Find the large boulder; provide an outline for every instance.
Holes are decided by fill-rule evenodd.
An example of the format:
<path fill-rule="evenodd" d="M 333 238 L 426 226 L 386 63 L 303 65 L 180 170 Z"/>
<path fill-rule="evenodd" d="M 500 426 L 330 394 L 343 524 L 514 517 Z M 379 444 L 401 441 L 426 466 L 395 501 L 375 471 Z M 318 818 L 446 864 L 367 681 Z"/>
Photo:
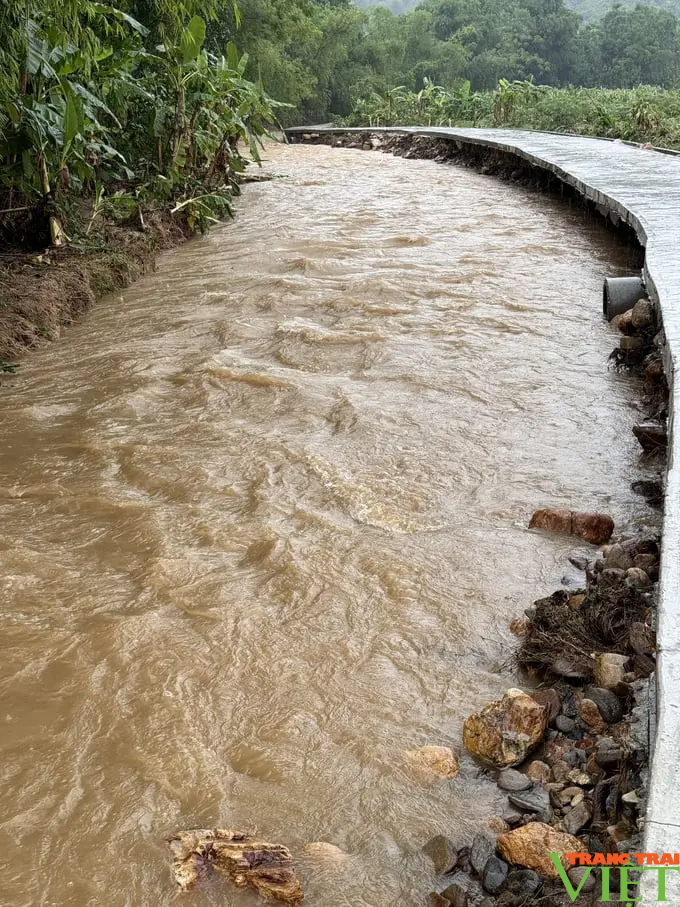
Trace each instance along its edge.
<path fill-rule="evenodd" d="M 550 856 L 552 852 L 560 855 L 560 861 L 566 869 L 570 864 L 566 854 L 583 852 L 586 848 L 584 844 L 572 835 L 558 831 L 543 822 L 532 822 L 498 837 L 497 848 L 507 862 L 532 870 L 551 879 L 559 878 L 559 874 Z"/>
<path fill-rule="evenodd" d="M 464 744 L 469 753 L 486 763 L 500 769 L 519 765 L 539 743 L 545 734 L 549 715 L 549 711 L 530 696 L 517 689 L 510 689 L 502 699 L 487 704 L 479 713 L 469 716 L 464 723 Z"/>

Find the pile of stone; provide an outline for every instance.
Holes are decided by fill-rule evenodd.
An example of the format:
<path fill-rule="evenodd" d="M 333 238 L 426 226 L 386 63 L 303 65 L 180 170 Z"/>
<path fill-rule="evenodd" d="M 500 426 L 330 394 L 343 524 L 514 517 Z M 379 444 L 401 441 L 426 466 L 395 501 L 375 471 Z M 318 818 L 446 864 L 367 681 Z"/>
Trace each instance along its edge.
<path fill-rule="evenodd" d="M 562 589 L 545 598 L 537 600 L 526 613 L 526 621 L 517 630 L 523 637 L 517 656 L 519 666 L 541 679 L 565 678 L 575 682 L 585 683 L 595 679 L 599 656 L 608 656 L 610 662 L 618 658 L 620 683 L 627 684 L 650 675 L 654 670 L 655 642 L 651 624 L 655 600 L 655 586 L 659 571 L 659 541 L 657 536 L 647 533 L 631 538 L 622 538 L 602 548 L 600 556 L 593 560 L 580 557 L 570 558 L 572 564 L 583 572 L 584 586 L 578 589 Z M 625 685 L 617 690 L 625 697 L 629 692 Z"/>
<path fill-rule="evenodd" d="M 464 744 L 469 753 L 488 767 L 497 771 L 496 782 L 508 799 L 504 811 L 490 820 L 488 830 L 477 835 L 470 846 L 457 849 L 448 838 L 438 835 L 423 847 L 441 878 L 440 890 L 430 894 L 430 907 L 518 907 L 534 903 L 560 904 L 567 894 L 549 853 L 559 853 L 573 887 L 578 888 L 583 870 L 569 865 L 567 853 L 631 853 L 640 849 L 645 752 L 632 735 L 626 715 L 630 695 L 635 696 L 635 683 L 629 691 L 623 677 L 626 669 L 617 653 L 605 653 L 598 658 L 595 684 L 577 688 L 566 683 L 528 695 L 514 688 L 465 721 Z M 597 873 L 593 871 L 584 884 L 581 897 L 589 898 L 597 883 Z"/>

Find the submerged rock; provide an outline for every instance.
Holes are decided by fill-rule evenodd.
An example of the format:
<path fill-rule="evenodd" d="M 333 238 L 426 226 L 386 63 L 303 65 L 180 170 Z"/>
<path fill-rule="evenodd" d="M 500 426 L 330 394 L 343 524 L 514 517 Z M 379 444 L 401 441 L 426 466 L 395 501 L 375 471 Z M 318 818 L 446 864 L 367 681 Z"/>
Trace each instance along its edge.
<path fill-rule="evenodd" d="M 435 872 L 439 874 L 443 874 L 451 872 L 456 866 L 458 861 L 458 854 L 457 849 L 451 840 L 442 835 L 437 835 L 425 844 L 422 849 L 424 853 L 428 855 L 433 863 Z"/>
<path fill-rule="evenodd" d="M 416 765 L 444 778 L 455 778 L 459 771 L 459 761 L 453 750 L 448 747 L 427 745 L 408 752 L 408 756 L 411 762 Z"/>
<path fill-rule="evenodd" d="M 498 848 L 502 856 L 509 862 L 535 871 L 551 879 L 557 879 L 559 874 L 549 854 L 559 853 L 562 864 L 567 868 L 570 864 L 565 854 L 582 852 L 585 848 L 581 841 L 569 834 L 561 832 L 542 822 L 532 822 L 498 837 Z"/>
<path fill-rule="evenodd" d="M 345 864 L 348 859 L 348 854 L 339 847 L 327 842 L 320 841 L 318 842 L 311 842 L 305 845 L 303 849 L 305 854 L 323 861 L 326 865 L 332 863 L 339 865 Z"/>
<path fill-rule="evenodd" d="M 229 880 L 237 887 L 253 886 L 263 898 L 270 898 L 293 904 L 303 901 L 303 890 L 296 876 L 291 855 L 284 846 L 264 842 L 247 833 L 218 828 L 182 831 L 168 840 L 173 857 L 173 876 L 181 890 L 189 890 L 199 883 L 201 879 L 214 872 Z"/>
<path fill-rule="evenodd" d="M 547 727 L 548 711 L 530 696 L 517 689 L 510 689 L 502 699 L 489 703 L 477 714 L 468 717 L 464 724 L 464 744 L 469 753 L 485 762 L 499 768 L 511 767 L 520 764 L 538 744 L 542 739 Z"/>

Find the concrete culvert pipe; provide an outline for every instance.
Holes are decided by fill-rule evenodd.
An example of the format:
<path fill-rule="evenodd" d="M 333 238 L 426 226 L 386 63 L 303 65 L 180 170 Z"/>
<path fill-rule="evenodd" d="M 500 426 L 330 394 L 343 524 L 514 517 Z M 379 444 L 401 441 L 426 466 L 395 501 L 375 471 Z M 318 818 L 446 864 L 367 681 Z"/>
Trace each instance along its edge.
<path fill-rule="evenodd" d="M 642 277 L 624 277 L 622 278 L 608 278 L 604 280 L 603 295 L 603 314 L 609 322 L 615 317 L 632 308 L 639 299 L 647 297 Z"/>

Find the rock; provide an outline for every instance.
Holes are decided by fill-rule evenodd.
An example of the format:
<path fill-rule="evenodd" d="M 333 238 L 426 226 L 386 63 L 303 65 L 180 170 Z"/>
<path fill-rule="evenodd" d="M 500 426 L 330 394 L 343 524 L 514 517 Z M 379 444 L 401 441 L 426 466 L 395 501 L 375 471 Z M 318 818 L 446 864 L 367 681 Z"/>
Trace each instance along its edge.
<path fill-rule="evenodd" d="M 632 309 L 630 309 L 616 316 L 612 320 L 620 332 L 625 335 L 632 335 L 635 330 L 632 321 Z"/>
<path fill-rule="evenodd" d="M 569 834 L 576 835 L 592 818 L 592 808 L 585 800 L 581 800 L 564 815 L 563 824 L 565 831 Z"/>
<path fill-rule="evenodd" d="M 529 528 L 535 528 L 553 532 L 560 532 L 575 535 L 587 541 L 597 545 L 605 543 L 611 537 L 614 527 L 613 520 L 607 515 L 595 513 L 587 513 L 549 508 L 536 510 L 530 521 Z"/>
<path fill-rule="evenodd" d="M 548 710 L 548 722 L 553 721 L 560 713 L 562 706 L 561 700 L 557 692 L 551 688 L 547 688 L 542 690 L 538 690 L 531 693 L 532 698 L 542 706 Z"/>
<path fill-rule="evenodd" d="M 532 781 L 524 774 L 514 769 L 505 769 L 498 775 L 497 784 L 500 789 L 507 791 L 522 791 L 532 787 Z"/>
<path fill-rule="evenodd" d="M 480 713 L 468 717 L 464 724 L 464 744 L 469 753 L 498 768 L 510 767 L 520 764 L 538 744 L 543 737 L 547 726 L 547 711 L 530 696 L 516 689 L 510 689 L 502 699 L 487 704 Z"/>
<path fill-rule="evenodd" d="M 450 907 L 450 901 L 438 893 L 432 891 L 428 896 L 428 907 Z"/>
<path fill-rule="evenodd" d="M 573 767 L 580 766 L 585 760 L 585 753 L 580 749 L 573 748 L 566 751 L 563 756 L 563 761 Z"/>
<path fill-rule="evenodd" d="M 543 787 L 537 786 L 527 791 L 510 793 L 508 797 L 510 804 L 523 811 L 537 815 L 541 821 L 546 822 L 550 821 L 553 813 L 549 794 Z"/>
<path fill-rule="evenodd" d="M 565 854 L 583 852 L 584 844 L 572 835 L 557 831 L 543 822 L 532 822 L 522 827 L 515 829 L 499 837 L 497 843 L 500 854 L 509 862 L 535 871 L 551 879 L 557 879 L 559 875 L 549 855 L 551 853 L 560 853 L 562 864 L 566 867 L 570 864 Z"/>
<path fill-rule="evenodd" d="M 578 794 L 582 794 L 581 788 L 573 786 L 569 786 L 556 793 L 555 797 L 558 803 L 562 806 L 566 806 L 571 805 L 573 798 Z"/>
<path fill-rule="evenodd" d="M 625 665 L 628 659 L 627 656 L 614 653 L 603 653 L 596 656 L 594 667 L 594 677 L 596 685 L 601 688 L 610 689 L 614 688 L 619 683 L 623 681 L 623 677 L 625 673 Z"/>
<path fill-rule="evenodd" d="M 574 889 L 578 889 L 582 881 L 584 876 L 587 876 L 581 889 L 581 893 L 586 893 L 592 891 L 596 887 L 597 879 L 597 870 L 587 867 L 574 866 L 568 870 L 567 875 Z"/>
<path fill-rule="evenodd" d="M 658 560 L 651 555 L 636 555 L 634 559 L 634 566 L 644 570 L 652 582 L 657 582 L 659 575 L 659 565 Z"/>
<path fill-rule="evenodd" d="M 653 451 L 665 447 L 667 443 L 667 432 L 664 424 L 653 422 L 646 422 L 635 425 L 632 430 L 644 451 Z"/>
<path fill-rule="evenodd" d="M 541 880 L 537 873 L 529 869 L 521 869 L 519 870 L 512 870 L 508 875 L 506 883 L 506 891 L 514 895 L 521 904 L 526 903 L 537 893 L 541 886 Z"/>
<path fill-rule="evenodd" d="M 484 893 L 480 884 L 464 873 L 456 872 L 450 885 L 442 892 L 442 896 L 449 901 L 452 907 L 478 907 L 484 897 Z"/>
<path fill-rule="evenodd" d="M 599 740 L 594 757 L 597 765 L 606 769 L 613 769 L 618 766 L 624 756 L 624 752 L 621 746 L 613 739 L 605 737 Z"/>
<path fill-rule="evenodd" d="M 508 831 L 510 826 L 499 816 L 491 816 L 487 821 L 487 829 L 497 837 L 497 835 Z"/>
<path fill-rule="evenodd" d="M 573 784 L 583 787 L 589 787 L 592 783 L 592 778 L 585 772 L 576 769 L 569 772 L 567 779 L 569 781 Z"/>
<path fill-rule="evenodd" d="M 621 336 L 619 343 L 619 349 L 627 352 L 631 351 L 642 350 L 647 346 L 647 342 L 643 337 L 635 336 Z"/>
<path fill-rule="evenodd" d="M 544 508 L 534 512 L 529 524 L 529 528 L 536 528 L 551 532 L 557 532 L 567 534 L 571 534 L 572 530 L 572 511 L 552 508 Z"/>
<path fill-rule="evenodd" d="M 442 835 L 436 835 L 422 847 L 423 852 L 430 857 L 434 865 L 435 872 L 439 874 L 444 874 L 452 871 L 456 866 L 458 859 L 458 850 L 450 839 Z"/>
<path fill-rule="evenodd" d="M 635 622 L 631 624 L 629 634 L 629 640 L 631 648 L 635 653 L 645 655 L 654 655 L 656 648 L 656 635 L 652 628 L 641 622 Z"/>
<path fill-rule="evenodd" d="M 623 708 L 619 699 L 614 693 L 609 690 L 598 687 L 588 687 L 586 691 L 587 697 L 596 704 L 601 716 L 607 724 L 617 724 L 623 717 Z"/>
<path fill-rule="evenodd" d="M 496 847 L 496 836 L 490 833 L 486 833 L 482 832 L 475 835 L 472 844 L 470 854 L 470 863 L 477 874 L 481 876 L 483 870 L 489 857 L 494 854 Z"/>
<path fill-rule="evenodd" d="M 575 727 L 575 724 L 574 720 L 564 715 L 559 715 L 555 720 L 555 728 L 564 734 L 568 734 L 572 733 Z"/>
<path fill-rule="evenodd" d="M 639 654 L 634 655 L 634 665 L 636 677 L 646 678 L 655 672 L 655 659 L 647 655 Z"/>
<path fill-rule="evenodd" d="M 654 326 L 656 319 L 654 307 L 650 300 L 644 299 L 638 300 L 630 311 L 631 315 L 631 323 L 634 329 L 639 330 L 646 330 Z"/>
<path fill-rule="evenodd" d="M 644 589 L 650 587 L 652 582 L 648 574 L 642 569 L 638 567 L 631 567 L 626 572 L 626 584 L 632 588 L 637 589 Z"/>
<path fill-rule="evenodd" d="M 522 812 L 513 808 L 509 806 L 503 811 L 502 819 L 507 823 L 510 828 L 523 824 L 525 816 Z"/>
<path fill-rule="evenodd" d="M 509 870 L 508 864 L 495 855 L 491 855 L 484 866 L 482 873 L 482 884 L 484 889 L 491 894 L 494 894 L 502 888 L 506 881 Z"/>
<path fill-rule="evenodd" d="M 214 829 L 199 829 L 180 832 L 168 841 L 173 857 L 173 875 L 181 890 L 187 890 L 193 887 L 204 877 L 214 872 L 232 881 L 236 887 L 252 886 L 265 899 L 273 899 L 293 904 L 303 901 L 303 890 L 296 876 L 290 852 L 283 846 L 260 841 L 250 834 L 220 828 Z"/>
<path fill-rule="evenodd" d="M 528 765 L 526 772 L 527 776 L 533 781 L 543 784 L 548 783 L 552 777 L 552 773 L 549 765 L 539 760 L 534 760 Z"/>
<path fill-rule="evenodd" d="M 604 733 L 606 730 L 606 724 L 598 709 L 596 704 L 591 700 L 586 698 L 582 700 L 579 711 L 581 720 L 589 727 L 597 733 Z"/>
<path fill-rule="evenodd" d="M 597 545 L 603 544 L 609 540 L 614 530 L 614 521 L 607 515 L 596 513 L 584 513 L 574 512 L 572 515 L 572 534 L 576 535 L 588 542 Z"/>
<path fill-rule="evenodd" d="M 455 778 L 459 771 L 459 762 L 453 750 L 449 747 L 426 745 L 408 753 L 409 760 L 414 764 L 444 778 Z"/>
<path fill-rule="evenodd" d="M 566 781 L 568 776 L 572 769 L 570 765 L 563 759 L 562 760 L 558 760 L 552 765 L 553 775 L 556 782 L 562 782 Z"/>
<path fill-rule="evenodd" d="M 626 570 L 633 566 L 633 555 L 619 544 L 614 544 L 609 547 L 609 551 L 605 557 L 604 563 L 606 568 Z"/>

